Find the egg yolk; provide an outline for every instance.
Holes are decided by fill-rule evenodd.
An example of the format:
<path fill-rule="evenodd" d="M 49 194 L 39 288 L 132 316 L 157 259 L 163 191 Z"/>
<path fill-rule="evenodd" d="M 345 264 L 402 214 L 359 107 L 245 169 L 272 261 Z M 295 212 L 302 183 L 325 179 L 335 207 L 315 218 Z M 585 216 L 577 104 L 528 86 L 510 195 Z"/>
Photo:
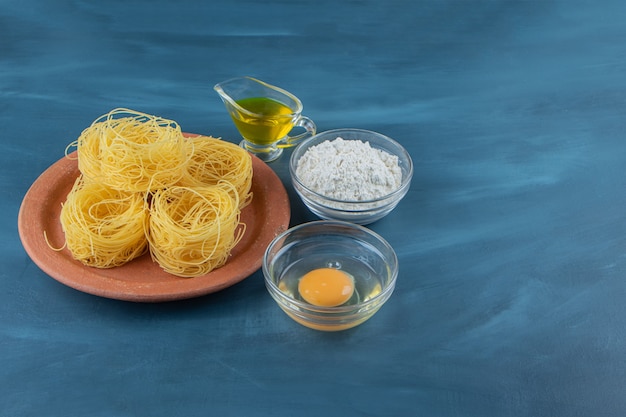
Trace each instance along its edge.
<path fill-rule="evenodd" d="M 318 306 L 331 307 L 343 304 L 350 299 L 354 291 L 354 283 L 351 276 L 339 270 L 332 268 L 321 268 L 310 271 L 300 279 L 298 286 L 298 290 L 303 299 L 309 303 Z"/>

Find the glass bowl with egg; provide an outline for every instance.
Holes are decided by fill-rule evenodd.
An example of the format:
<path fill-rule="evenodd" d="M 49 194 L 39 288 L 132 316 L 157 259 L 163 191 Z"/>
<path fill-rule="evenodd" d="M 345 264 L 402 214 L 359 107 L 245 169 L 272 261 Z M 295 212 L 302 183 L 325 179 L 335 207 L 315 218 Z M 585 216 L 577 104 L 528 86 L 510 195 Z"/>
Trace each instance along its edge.
<path fill-rule="evenodd" d="M 413 174 L 413 165 L 410 155 L 406 149 L 396 141 L 382 134 L 367 130 L 346 128 L 326 131 L 318 134 L 302 142 L 292 153 L 289 166 L 293 187 L 304 203 L 314 214 L 323 219 L 341 220 L 363 225 L 372 223 L 382 218 L 392 211 L 408 192 Z"/>
<path fill-rule="evenodd" d="M 394 290 L 398 272 L 398 261 L 395 251 L 382 237 L 365 227 L 349 222 L 329 220 L 318 220 L 293 227 L 279 235 L 271 242 L 265 252 L 262 267 L 266 288 L 281 309 L 296 322 L 313 329 L 325 331 L 336 331 L 348 329 L 361 324 L 373 316 L 390 297 Z"/>

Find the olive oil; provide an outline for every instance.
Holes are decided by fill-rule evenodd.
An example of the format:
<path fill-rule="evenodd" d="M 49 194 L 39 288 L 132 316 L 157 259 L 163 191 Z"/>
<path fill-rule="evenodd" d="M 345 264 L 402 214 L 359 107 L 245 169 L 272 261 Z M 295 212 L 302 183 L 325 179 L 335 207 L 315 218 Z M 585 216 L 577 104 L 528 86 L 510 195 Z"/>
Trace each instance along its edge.
<path fill-rule="evenodd" d="M 243 137 L 250 142 L 257 145 L 269 145 L 286 136 L 294 127 L 295 115 L 294 110 L 282 103 L 267 97 L 251 97 L 238 100 L 236 102 L 239 106 L 257 115 L 252 118 L 241 111 L 231 115 L 237 128 Z"/>

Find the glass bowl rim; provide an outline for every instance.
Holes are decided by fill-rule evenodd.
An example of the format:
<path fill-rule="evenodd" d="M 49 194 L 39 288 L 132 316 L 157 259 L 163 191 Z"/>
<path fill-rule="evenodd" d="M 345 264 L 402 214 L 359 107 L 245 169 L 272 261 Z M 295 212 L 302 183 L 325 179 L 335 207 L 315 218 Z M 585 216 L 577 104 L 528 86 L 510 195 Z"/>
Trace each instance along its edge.
<path fill-rule="evenodd" d="M 267 247 L 263 257 L 262 268 L 265 283 L 269 291 L 273 298 L 278 298 L 276 301 L 290 310 L 294 310 L 288 306 L 285 306 L 284 302 L 295 305 L 301 311 L 305 311 L 310 314 L 344 314 L 346 313 L 357 314 L 362 311 L 367 312 L 373 307 L 381 305 L 388 299 L 395 288 L 399 269 L 398 257 L 395 251 L 388 241 L 379 234 L 364 226 L 349 222 L 340 220 L 315 220 L 294 226 L 277 235 Z M 325 225 L 330 226 L 342 226 L 357 230 L 364 233 L 373 238 L 383 245 L 389 252 L 392 256 L 390 260 L 384 260 L 390 272 L 390 277 L 385 281 L 386 285 L 382 288 L 380 293 L 369 299 L 355 304 L 330 307 L 321 306 L 317 306 L 289 297 L 281 291 L 271 277 L 267 260 L 271 250 L 275 245 L 289 234 L 305 228 Z"/>

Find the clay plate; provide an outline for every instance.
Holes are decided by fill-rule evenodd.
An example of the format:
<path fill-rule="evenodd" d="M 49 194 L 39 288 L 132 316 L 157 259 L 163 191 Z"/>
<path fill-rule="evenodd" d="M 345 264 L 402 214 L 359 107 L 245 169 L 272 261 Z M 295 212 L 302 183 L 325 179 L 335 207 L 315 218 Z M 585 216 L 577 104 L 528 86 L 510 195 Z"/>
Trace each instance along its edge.
<path fill-rule="evenodd" d="M 266 248 L 273 238 L 288 228 L 290 219 L 290 207 L 287 193 L 281 181 L 269 166 L 253 155 L 252 203 L 242 210 L 241 219 L 248 226 L 242 239 L 232 251 L 229 261 L 223 266 L 205 275 L 193 278 L 181 278 L 165 272 L 146 254 L 122 266 L 109 269 L 100 269 L 86 266 L 73 259 L 69 250 L 53 251 L 44 238 L 44 230 L 52 247 L 63 247 L 64 237 L 59 218 L 61 206 L 79 173 L 76 159 L 71 159 L 71 155 L 59 160 L 46 170 L 33 184 L 24 197 L 18 216 L 18 229 L 24 248 L 33 261 L 45 272 L 58 281 L 82 292 L 114 299 L 139 302 L 158 302 L 192 298 L 219 291 L 243 280 L 259 269 Z"/>

